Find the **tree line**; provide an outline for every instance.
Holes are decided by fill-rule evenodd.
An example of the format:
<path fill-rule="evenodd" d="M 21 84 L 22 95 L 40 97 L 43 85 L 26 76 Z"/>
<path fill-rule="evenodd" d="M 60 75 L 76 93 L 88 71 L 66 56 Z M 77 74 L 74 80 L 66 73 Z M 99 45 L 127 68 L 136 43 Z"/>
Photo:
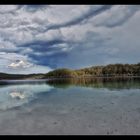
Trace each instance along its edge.
<path fill-rule="evenodd" d="M 140 76 L 140 63 L 136 64 L 111 64 L 104 66 L 94 66 L 87 68 L 79 69 L 75 70 L 64 68 L 54 70 L 49 72 L 45 74 L 31 74 L 27 75 L 11 74 L 0 73 L 0 80 L 5 79 L 37 79 L 54 78 L 76 78 L 94 77 L 118 77 L 135 76 Z"/>
<path fill-rule="evenodd" d="M 62 77 L 62 78 L 69 77 L 92 77 L 90 76 L 97 77 L 109 77 L 126 76 L 140 76 L 140 63 L 136 64 L 111 64 L 104 66 L 94 66 L 87 68 L 80 69 L 76 70 L 66 69 L 68 68 L 57 69 L 53 71 L 49 72 L 44 76 L 48 78 L 51 77 L 55 77 L 53 78 Z"/>

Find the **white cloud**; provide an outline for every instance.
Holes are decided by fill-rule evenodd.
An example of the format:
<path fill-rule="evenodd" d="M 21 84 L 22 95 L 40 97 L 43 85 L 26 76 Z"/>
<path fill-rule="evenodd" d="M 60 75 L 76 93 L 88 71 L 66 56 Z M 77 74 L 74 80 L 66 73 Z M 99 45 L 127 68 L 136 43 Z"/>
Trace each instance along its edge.
<path fill-rule="evenodd" d="M 136 5 L 134 6 L 130 5 L 132 6 L 121 5 L 118 5 L 114 6 L 109 10 L 108 11 L 101 14 L 94 19 L 92 19 L 96 22 L 94 24 L 97 26 L 101 26 L 112 27 L 119 26 L 124 23 L 130 18 L 139 10 L 140 10 L 140 6 L 136 6 Z"/>
<path fill-rule="evenodd" d="M 32 66 L 33 65 L 29 63 L 22 60 L 16 60 L 16 62 L 13 62 L 9 65 L 7 66 L 10 68 L 27 68 Z"/>
<path fill-rule="evenodd" d="M 17 9 L 17 6 L 15 5 L 1 5 L 0 8 L 0 13 L 4 13 L 11 12 Z"/>

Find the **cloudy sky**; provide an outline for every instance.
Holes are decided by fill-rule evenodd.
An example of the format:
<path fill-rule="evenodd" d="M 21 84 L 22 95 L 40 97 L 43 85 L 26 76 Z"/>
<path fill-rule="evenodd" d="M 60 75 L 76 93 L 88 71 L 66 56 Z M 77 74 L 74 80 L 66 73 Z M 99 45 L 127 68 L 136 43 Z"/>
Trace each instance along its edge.
<path fill-rule="evenodd" d="M 13 73 L 45 73 L 51 70 L 58 68 L 70 68 L 74 69 L 92 66 L 97 65 L 105 65 L 111 63 L 136 63 L 140 62 L 140 5 L 5 5 L 0 5 L 0 72 Z"/>

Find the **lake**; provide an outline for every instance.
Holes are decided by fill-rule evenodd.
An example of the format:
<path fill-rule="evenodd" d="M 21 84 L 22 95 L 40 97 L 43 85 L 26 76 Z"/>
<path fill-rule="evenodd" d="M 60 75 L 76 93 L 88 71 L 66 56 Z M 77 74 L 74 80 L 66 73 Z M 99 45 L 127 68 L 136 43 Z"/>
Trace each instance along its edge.
<path fill-rule="evenodd" d="M 66 135 L 77 134 L 101 134 L 110 134 L 108 135 L 117 134 L 140 134 L 140 79 L 108 79 L 99 78 L 95 79 L 72 79 L 52 80 L 48 81 L 44 80 L 36 81 L 29 82 L 29 81 L 20 82 L 16 81 L 15 82 L 7 81 L 3 83 L 0 83 L 0 134 L 32 134 L 36 135 L 45 134 L 53 134 L 57 135 L 62 134 Z"/>

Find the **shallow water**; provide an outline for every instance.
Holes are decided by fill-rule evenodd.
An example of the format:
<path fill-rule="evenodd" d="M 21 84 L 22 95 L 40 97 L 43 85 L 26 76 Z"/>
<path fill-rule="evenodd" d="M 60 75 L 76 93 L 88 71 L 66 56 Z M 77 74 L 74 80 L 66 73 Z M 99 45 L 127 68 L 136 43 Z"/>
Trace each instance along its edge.
<path fill-rule="evenodd" d="M 0 85 L 0 134 L 36 134 L 34 135 L 43 134 L 140 134 L 140 79 L 114 80 L 105 80 L 101 79 L 95 80 L 87 80 L 83 79 L 81 80 L 64 80 L 35 82 L 28 83 L 27 81 L 23 83 L 5 84 Z M 19 95 L 23 95 L 24 98 L 20 98 L 12 96 L 11 97 L 12 93 L 18 93 Z"/>

